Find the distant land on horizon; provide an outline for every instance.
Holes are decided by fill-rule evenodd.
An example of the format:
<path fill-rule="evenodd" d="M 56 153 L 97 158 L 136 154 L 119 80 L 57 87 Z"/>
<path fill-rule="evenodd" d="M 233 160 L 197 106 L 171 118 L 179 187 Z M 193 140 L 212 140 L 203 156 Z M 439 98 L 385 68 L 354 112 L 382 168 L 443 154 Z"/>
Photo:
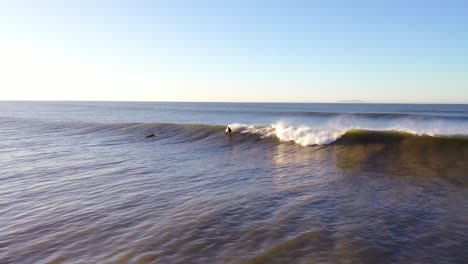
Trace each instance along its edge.
<path fill-rule="evenodd" d="M 368 103 L 370 102 L 359 100 L 342 100 L 337 102 L 341 103 Z"/>

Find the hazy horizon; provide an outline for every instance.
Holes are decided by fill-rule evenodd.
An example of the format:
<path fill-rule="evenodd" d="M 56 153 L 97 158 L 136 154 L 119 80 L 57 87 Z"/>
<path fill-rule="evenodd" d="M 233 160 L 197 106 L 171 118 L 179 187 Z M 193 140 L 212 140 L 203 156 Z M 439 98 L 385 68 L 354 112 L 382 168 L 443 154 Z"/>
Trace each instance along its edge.
<path fill-rule="evenodd" d="M 295 1 L 286 3 L 266 1 L 239 1 L 235 3 L 211 1 L 195 2 L 174 1 L 154 3 L 150 1 L 133 2 L 129 1 L 96 2 L 17 1 L 0 3 L 0 88 L 0 100 L 67 101 L 144 101 L 191 102 L 347 103 L 342 101 L 360 100 L 366 103 L 409 103 L 468 104 L 468 36 L 466 32 L 468 4 L 460 1 L 437 3 L 423 1 L 382 3 L 363 1 L 326 3 Z"/>
<path fill-rule="evenodd" d="M 40 100 L 30 99 L 0 99 L 0 102 L 79 102 L 106 102 L 113 103 L 111 102 L 120 103 L 118 102 L 126 103 L 124 102 L 133 103 L 214 103 L 251 104 L 380 104 L 384 105 L 389 104 L 416 105 L 420 104 L 435 105 L 467 105 L 468 103 L 459 103 L 455 102 L 451 103 L 437 102 L 380 102 L 353 100 L 327 101 L 320 102 L 318 101 L 181 101 L 159 100 L 72 100 L 74 99 L 66 100 L 46 100 L 38 99 Z"/>

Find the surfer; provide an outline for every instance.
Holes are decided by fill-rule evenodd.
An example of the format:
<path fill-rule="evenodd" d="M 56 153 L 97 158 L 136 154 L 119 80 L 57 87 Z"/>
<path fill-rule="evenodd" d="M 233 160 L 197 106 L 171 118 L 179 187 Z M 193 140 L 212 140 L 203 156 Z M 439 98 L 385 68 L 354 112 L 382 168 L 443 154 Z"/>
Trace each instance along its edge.
<path fill-rule="evenodd" d="M 229 126 L 230 125 L 228 125 L 225 131 L 225 134 L 230 135 L 231 135 L 232 130 L 231 129 Z"/>
<path fill-rule="evenodd" d="M 154 137 L 157 135 L 153 132 L 151 135 L 147 135 L 144 137 L 149 138 Z"/>

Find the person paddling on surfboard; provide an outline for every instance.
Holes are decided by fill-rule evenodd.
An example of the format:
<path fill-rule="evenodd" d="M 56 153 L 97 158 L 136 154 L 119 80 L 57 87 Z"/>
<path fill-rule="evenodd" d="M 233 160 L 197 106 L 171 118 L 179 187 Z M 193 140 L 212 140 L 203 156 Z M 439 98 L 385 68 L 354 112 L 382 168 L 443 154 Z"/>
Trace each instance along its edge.
<path fill-rule="evenodd" d="M 232 130 L 231 129 L 229 126 L 230 125 L 228 125 L 225 131 L 225 134 L 230 135 L 231 135 Z"/>
<path fill-rule="evenodd" d="M 153 133 L 150 135 L 144 136 L 147 138 L 149 138 L 157 136 L 157 134 Z"/>

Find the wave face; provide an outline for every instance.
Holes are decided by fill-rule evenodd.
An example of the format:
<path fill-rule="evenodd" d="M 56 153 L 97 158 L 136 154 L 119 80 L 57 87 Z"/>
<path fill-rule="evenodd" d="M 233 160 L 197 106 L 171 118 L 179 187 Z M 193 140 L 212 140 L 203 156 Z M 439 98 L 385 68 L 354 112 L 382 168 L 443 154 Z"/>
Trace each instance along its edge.
<path fill-rule="evenodd" d="M 389 126 L 385 128 L 375 126 L 375 130 L 370 126 L 354 126 L 350 124 L 342 125 L 335 121 L 328 126 L 316 128 L 305 125 L 290 125 L 283 122 L 279 122 L 266 126 L 260 126 L 236 123 L 227 124 L 233 130 L 230 139 L 240 143 L 259 143 L 260 141 L 280 143 L 292 142 L 302 146 L 317 146 L 363 144 L 377 143 L 388 144 L 398 143 L 404 140 L 410 140 L 417 141 L 428 140 L 436 142 L 464 142 L 468 140 L 468 130 L 464 130 L 458 126 L 445 126 L 427 128 L 426 126 Z M 153 133 L 157 135 L 154 139 L 161 140 L 166 140 L 170 143 L 180 143 L 195 142 L 200 140 L 218 142 L 224 142 L 226 138 L 224 125 L 192 124 L 160 123 L 98 123 L 76 122 L 53 122 L 37 120 L 29 120 L 14 118 L 0 118 L 0 124 L 5 125 L 13 123 L 24 131 L 30 133 L 32 124 L 41 133 L 47 133 L 51 130 L 59 131 L 66 136 L 97 134 L 108 136 L 119 135 L 126 135 L 140 140 Z"/>
<path fill-rule="evenodd" d="M 78 140 L 85 138 L 98 140 L 104 138 L 111 140 L 123 140 L 140 144 L 154 141 L 185 148 L 205 148 L 215 152 L 226 147 L 235 145 L 247 149 L 256 149 L 267 152 L 273 151 L 282 145 L 295 151 L 294 146 L 314 149 L 318 147 L 333 148 L 341 148 L 348 153 L 354 153 L 357 147 L 362 147 L 358 155 L 376 156 L 374 148 L 378 148 L 383 160 L 391 161 L 395 155 L 420 163 L 430 160 L 432 163 L 458 167 L 463 166 L 468 158 L 468 134 L 459 133 L 458 127 L 445 127 L 441 129 L 424 130 L 424 127 L 391 127 L 387 129 L 373 130 L 360 127 L 330 126 L 326 128 L 315 128 L 304 125 L 295 126 L 280 122 L 266 126 L 258 126 L 235 123 L 229 124 L 232 130 L 232 136 L 225 135 L 225 126 L 201 124 L 147 123 L 97 123 L 75 122 L 52 122 L 37 120 L 12 119 L 6 120 L 0 119 L 3 126 L 15 124 L 21 132 L 15 135 L 19 137 L 30 137 L 31 133 L 41 136 L 48 137 L 52 135 Z M 154 133 L 155 137 L 147 138 L 146 136 Z"/>

